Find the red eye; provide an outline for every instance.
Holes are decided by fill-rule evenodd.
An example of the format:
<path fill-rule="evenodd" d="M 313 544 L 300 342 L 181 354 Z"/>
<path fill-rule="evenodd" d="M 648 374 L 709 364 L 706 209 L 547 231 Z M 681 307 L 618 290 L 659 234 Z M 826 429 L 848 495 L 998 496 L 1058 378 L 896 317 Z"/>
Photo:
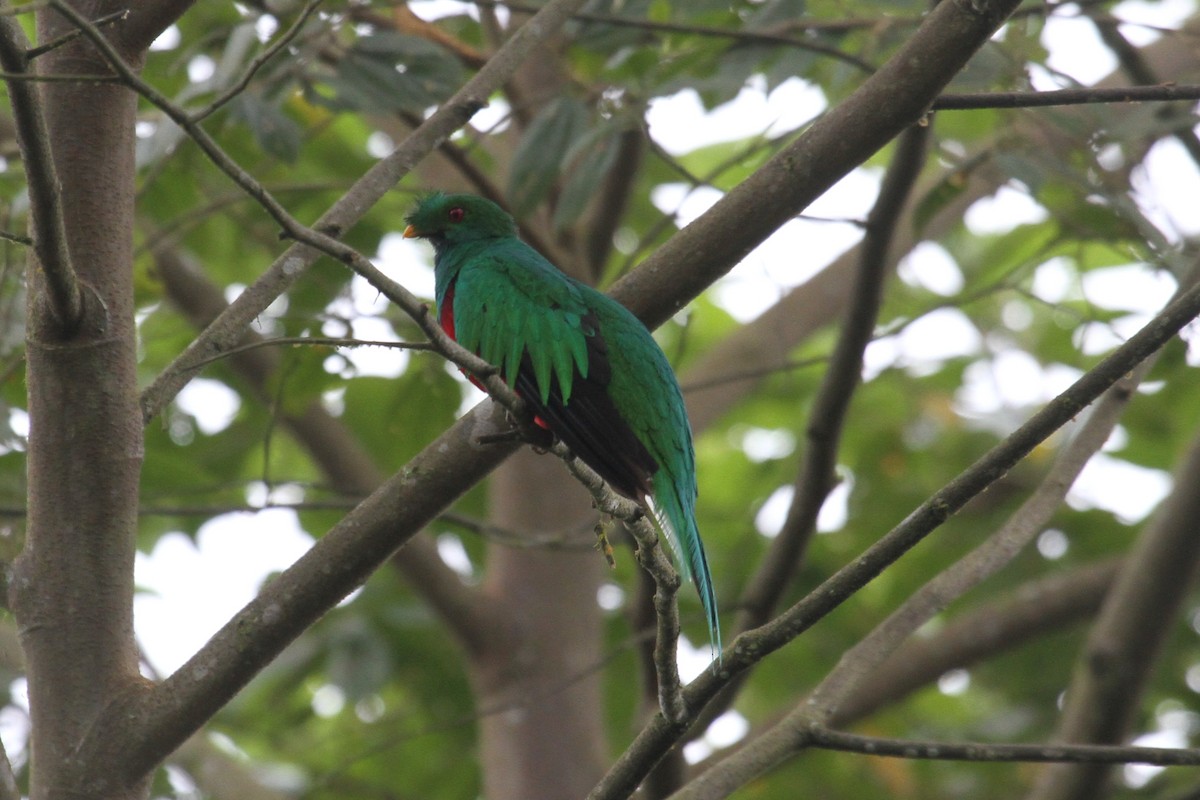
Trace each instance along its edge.
<path fill-rule="evenodd" d="M 459 207 L 454 207 L 449 210 L 448 215 L 450 222 L 455 223 L 461 222 L 465 216 L 465 212 L 463 208 Z"/>

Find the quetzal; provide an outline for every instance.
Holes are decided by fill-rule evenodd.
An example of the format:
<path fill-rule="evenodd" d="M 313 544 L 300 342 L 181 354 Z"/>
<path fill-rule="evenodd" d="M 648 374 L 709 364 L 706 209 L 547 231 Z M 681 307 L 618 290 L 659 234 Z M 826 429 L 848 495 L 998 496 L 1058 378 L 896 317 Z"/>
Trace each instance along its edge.
<path fill-rule="evenodd" d="M 458 343 L 498 368 L 503 379 L 533 408 L 536 423 L 549 430 L 620 494 L 640 504 L 673 548 L 683 576 L 694 583 L 705 610 L 712 646 L 720 653 L 720 637 L 714 588 L 694 514 L 697 494 L 692 437 L 680 388 L 666 357 L 642 322 L 617 301 L 561 272 L 543 256 L 518 238 L 514 220 L 496 204 L 474 195 L 434 193 L 421 199 L 408 217 L 404 236 L 428 239 L 435 249 L 435 291 L 440 326 Z"/>

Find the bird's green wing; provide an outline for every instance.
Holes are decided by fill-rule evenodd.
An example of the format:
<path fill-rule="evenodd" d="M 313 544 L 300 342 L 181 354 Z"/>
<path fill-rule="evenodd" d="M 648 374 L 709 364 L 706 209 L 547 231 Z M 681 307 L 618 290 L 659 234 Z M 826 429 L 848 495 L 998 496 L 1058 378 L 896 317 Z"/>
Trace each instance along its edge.
<path fill-rule="evenodd" d="M 544 405 L 555 388 L 569 402 L 577 375 L 586 378 L 589 373 L 588 340 L 596 331 L 584 321 L 588 311 L 577 286 L 539 255 L 518 240 L 494 242 L 465 259 L 455 281 L 453 297 L 456 340 L 499 368 L 507 384 L 515 387 L 523 362 L 532 372 L 537 397 Z"/>

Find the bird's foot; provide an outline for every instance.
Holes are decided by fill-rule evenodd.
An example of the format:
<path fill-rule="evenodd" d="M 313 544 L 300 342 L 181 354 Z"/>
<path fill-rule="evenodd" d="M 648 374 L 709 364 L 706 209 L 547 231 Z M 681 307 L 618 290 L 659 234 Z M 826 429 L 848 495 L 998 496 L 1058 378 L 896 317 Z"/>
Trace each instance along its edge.
<path fill-rule="evenodd" d="M 596 548 L 602 552 L 611 568 L 615 569 L 616 565 L 615 558 L 615 552 L 607 537 L 605 527 L 605 522 L 602 517 L 597 523 L 594 529 L 597 540 Z"/>
<path fill-rule="evenodd" d="M 525 441 L 522 432 L 517 428 L 512 428 L 496 433 L 479 435 L 476 439 L 476 442 L 481 445 L 502 444 Z"/>
<path fill-rule="evenodd" d="M 526 443 L 540 454 L 547 453 L 552 446 L 554 438 L 552 433 L 535 425 L 515 426 L 509 429 L 495 433 L 481 435 L 476 438 L 476 442 L 481 445 L 494 444 Z"/>

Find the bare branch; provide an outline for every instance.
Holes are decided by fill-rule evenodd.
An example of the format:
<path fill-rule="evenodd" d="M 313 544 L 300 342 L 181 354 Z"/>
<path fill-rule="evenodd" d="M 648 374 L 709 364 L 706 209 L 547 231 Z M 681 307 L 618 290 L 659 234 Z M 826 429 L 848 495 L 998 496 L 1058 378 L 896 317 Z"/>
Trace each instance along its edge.
<path fill-rule="evenodd" d="M 867 550 L 770 623 L 737 637 L 726 650 L 720 670 L 714 675 L 703 675 L 683 690 L 690 719 L 672 722 L 659 715 L 651 720 L 591 794 L 590 800 L 628 796 L 660 757 L 687 729 L 696 716 L 692 710 L 704 707 L 734 676 L 796 637 L 847 599 L 1007 472 L 1053 432 L 1070 421 L 1111 386 L 1167 342 L 1200 313 L 1200 286 L 1191 287 L 1131 338 L 1020 426 L 1017 430 L 926 501 Z M 792 752 L 784 746 L 767 757 L 756 753 L 755 774 L 763 772 Z"/>
<path fill-rule="evenodd" d="M 775 231 L 844 176 L 849 169 L 865 160 L 906 128 L 921 121 L 935 97 L 1019 3 L 1015 0 L 939 3 L 898 53 L 861 85 L 849 98 L 820 117 L 799 137 L 653 253 L 641 266 L 616 284 L 610 293 L 654 328 L 730 269 Z"/>
<path fill-rule="evenodd" d="M 903 740 L 869 737 L 823 728 L 811 728 L 801 734 L 812 747 L 898 758 L 987 762 L 1054 762 L 1104 765 L 1138 763 L 1166 766 L 1200 766 L 1200 749 L 1184 749 L 1090 745 L 1010 744 L 961 743 Z"/>
<path fill-rule="evenodd" d="M 1098 610 L 1120 567 L 1120 559 L 1108 559 L 1023 584 L 1008 595 L 970 610 L 952 619 L 930 638 L 911 637 L 871 674 L 840 704 L 828 721 L 831 726 L 841 726 L 862 718 L 936 680 L 948 670 L 967 666 L 991 655 L 1010 650 L 1032 638 L 1090 618 Z"/>
<path fill-rule="evenodd" d="M 1034 92 L 1015 92 L 948 94 L 941 95 L 931 104 L 930 111 L 966 110 L 990 108 L 1026 108 L 1073 105 L 1146 102 L 1187 101 L 1200 100 L 1200 85 L 1180 85 L 1165 83 L 1161 85 L 1106 88 L 1092 87 Z"/>
<path fill-rule="evenodd" d="M 131 2 L 128 22 L 118 30 L 122 50 L 129 52 L 143 52 L 171 25 L 193 6 L 196 0 L 155 0 L 155 2 Z"/>
<path fill-rule="evenodd" d="M 628 27 L 659 33 L 673 33 L 727 39 L 740 44 L 759 44 L 783 46 L 818 53 L 851 65 L 868 74 L 875 70 L 875 66 L 837 48 L 812 40 L 770 30 L 743 29 L 737 30 L 713 26 L 691 25 L 650 20 L 643 17 L 634 17 L 611 14 L 581 12 L 572 16 L 576 20 L 620 27 Z M 789 30 L 844 30 L 878 24 L 878 21 L 853 20 L 837 22 L 815 22 L 811 24 L 800 21 L 784 25 Z M 475 5 L 483 7 L 501 7 L 533 14 L 538 6 L 499 0 L 472 0 Z"/>
<path fill-rule="evenodd" d="M 309 0 L 290 27 L 259 55 L 252 60 L 240 77 L 205 108 L 191 114 L 190 119 L 197 124 L 218 110 L 243 91 L 260 69 L 276 55 L 288 46 L 298 35 L 323 0 Z"/>
<path fill-rule="evenodd" d="M 767 621 L 795 572 L 816 526 L 818 512 L 835 483 L 835 468 L 846 412 L 854 392 L 860 384 L 863 354 L 872 337 L 881 304 L 893 236 L 911 190 L 925 162 L 928 125 L 911 126 L 902 136 L 867 223 L 854 292 L 844 317 L 842 329 L 814 402 L 806 432 L 808 444 L 794 484 L 795 494 L 780 534 L 773 540 L 758 572 L 751 580 L 739 604 L 738 630 L 748 630 Z"/>
<path fill-rule="evenodd" d="M 1003 568 L 1036 538 L 1052 515 L 1059 509 L 1068 491 L 1088 461 L 1104 445 L 1140 382 L 1157 359 L 1153 356 L 1144 361 L 1103 395 L 1075 435 L 1060 453 L 1049 473 L 1026 502 L 986 541 L 925 584 L 872 631 L 844 653 L 836 667 L 814 691 L 805 705 L 814 718 L 832 716 L 863 680 L 919 627 L 952 602 Z"/>
<path fill-rule="evenodd" d="M 123 750 L 123 760 L 110 766 L 111 772 L 133 779 L 143 775 L 181 744 L 298 635 L 367 578 L 381 564 L 469 486 L 482 479 L 514 450 L 513 446 L 495 445 L 480 448 L 477 437 L 505 426 L 499 406 L 484 402 L 436 439 L 321 538 L 303 557 L 266 585 L 255 598 L 210 639 L 208 643 L 179 670 L 144 695 L 124 697 L 82 746 L 98 747 L 113 735 L 109 728 L 118 725 L 131 744 Z"/>
<path fill-rule="evenodd" d="M 32 213 L 33 245 L 47 288 L 47 295 L 54 317 L 65 333 L 71 333 L 81 320 L 83 312 L 83 297 L 68 246 L 61 202 L 60 185 L 50 147 L 50 140 L 40 96 L 36 88 L 26 81 L 9 79 L 7 83 L 14 121 L 27 177 L 27 185 Z M 25 54 L 28 43 L 20 26 L 12 16 L 2 16 L 0 20 L 0 65 L 9 73 L 19 75 L 28 74 L 28 61 Z"/>
<path fill-rule="evenodd" d="M 377 163 L 333 206 L 314 223 L 314 229 L 339 232 L 351 227 L 422 158 L 446 139 L 486 103 L 486 98 L 510 77 L 534 45 L 556 31 L 581 4 L 583 0 L 551 0 L 540 13 L 520 28 L 482 69 L 389 155 Z M 142 408 L 145 419 L 152 419 L 187 382 L 195 372 L 193 361 L 214 354 L 237 342 L 249 324 L 320 256 L 321 251 L 298 243 L 285 251 L 257 281 L 249 287 L 142 393 Z M 252 196 L 259 200 L 266 192 L 253 191 Z M 322 236 L 319 240 L 329 242 L 331 238 Z"/>
<path fill-rule="evenodd" d="M 25 55 L 27 61 L 31 61 L 44 54 L 78 38 L 83 34 L 76 29 L 52 40 L 26 50 Z M 129 9 L 122 9 L 96 19 L 92 22 L 98 29 L 126 19 L 129 13 Z"/>
<path fill-rule="evenodd" d="M 65 73 L 29 73 L 0 71 L 0 79 L 9 82 L 17 81 L 29 83 L 66 83 L 102 85 L 124 83 L 119 77 L 106 75 L 79 74 Z"/>
<path fill-rule="evenodd" d="M 1195 489 L 1200 483 L 1200 436 L 1195 436 L 1174 476 L 1174 490 L 1138 537 L 1079 656 L 1055 738 L 1068 742 L 1116 743 L 1128 736 L 1149 676 L 1179 616 L 1181 606 L 1194 583 L 1200 561 L 1200 537 L 1195 536 L 1195 521 L 1200 514 L 1200 495 Z M 1099 766 L 1063 766 L 1046 769 L 1039 775 L 1029 796 L 1038 800 L 1066 800 L 1099 797 L 1110 770 Z"/>
<path fill-rule="evenodd" d="M 258 339 L 229 349 L 206 360 L 197 362 L 196 366 L 203 366 L 246 352 L 265 347 L 304 346 L 340 348 L 375 347 L 414 351 L 436 351 L 436 347 L 428 342 L 378 341 L 310 336 L 299 336 L 295 337 L 277 337 L 266 339 Z"/>

